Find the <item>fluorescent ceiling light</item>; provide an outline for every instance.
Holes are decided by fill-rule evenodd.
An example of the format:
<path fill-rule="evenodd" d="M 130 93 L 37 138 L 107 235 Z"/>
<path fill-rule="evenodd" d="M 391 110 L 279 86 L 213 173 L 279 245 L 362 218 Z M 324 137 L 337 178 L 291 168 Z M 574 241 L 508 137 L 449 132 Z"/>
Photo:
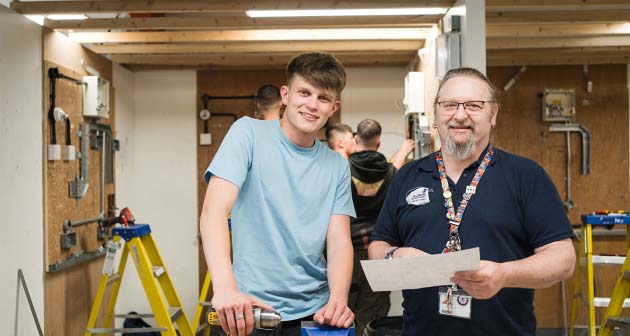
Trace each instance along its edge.
<path fill-rule="evenodd" d="M 438 7 L 428 7 L 426 8 L 394 8 L 372 9 L 341 9 L 319 10 L 254 10 L 246 11 L 246 14 L 250 17 L 307 17 L 330 16 L 404 16 L 427 15 L 434 15 L 445 14 L 447 9 Z"/>
<path fill-rule="evenodd" d="M 86 18 L 88 17 L 83 14 L 52 14 L 47 16 L 48 19 L 53 20 L 83 20 L 88 19 Z"/>
<path fill-rule="evenodd" d="M 45 18 L 43 15 L 39 15 L 37 14 L 35 15 L 24 15 L 26 18 L 40 25 L 41 26 L 43 26 Z"/>

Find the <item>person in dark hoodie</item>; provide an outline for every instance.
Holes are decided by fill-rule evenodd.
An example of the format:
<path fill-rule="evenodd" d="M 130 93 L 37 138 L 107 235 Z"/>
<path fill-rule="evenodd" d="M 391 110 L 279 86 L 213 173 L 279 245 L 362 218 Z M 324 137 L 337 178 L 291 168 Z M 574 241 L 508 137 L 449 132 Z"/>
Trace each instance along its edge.
<path fill-rule="evenodd" d="M 368 259 L 368 253 L 369 239 L 393 177 L 396 171 L 404 163 L 407 156 L 414 148 L 413 140 L 406 140 L 389 163 L 383 154 L 377 151 L 380 146 L 382 129 L 380 124 L 372 119 L 365 119 L 358 124 L 356 138 L 355 152 L 348 157 L 352 179 L 351 191 L 357 217 L 351 220 L 351 234 L 354 251 L 354 265 L 348 303 L 351 310 L 355 312 L 356 334 L 363 335 L 363 330 L 371 320 L 387 316 L 390 306 L 389 292 L 372 292 L 359 261 Z"/>

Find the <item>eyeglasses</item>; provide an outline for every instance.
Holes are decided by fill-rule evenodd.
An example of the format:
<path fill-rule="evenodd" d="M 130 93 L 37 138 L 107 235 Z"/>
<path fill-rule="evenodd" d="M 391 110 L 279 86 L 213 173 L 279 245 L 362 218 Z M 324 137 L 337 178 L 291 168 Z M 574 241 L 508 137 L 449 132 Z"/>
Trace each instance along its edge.
<path fill-rule="evenodd" d="M 485 103 L 491 103 L 491 101 L 470 101 L 462 102 L 446 101 L 437 102 L 438 107 L 442 109 L 443 111 L 448 112 L 453 112 L 457 111 L 460 105 L 463 105 L 464 109 L 468 112 L 478 112 L 482 111 Z"/>

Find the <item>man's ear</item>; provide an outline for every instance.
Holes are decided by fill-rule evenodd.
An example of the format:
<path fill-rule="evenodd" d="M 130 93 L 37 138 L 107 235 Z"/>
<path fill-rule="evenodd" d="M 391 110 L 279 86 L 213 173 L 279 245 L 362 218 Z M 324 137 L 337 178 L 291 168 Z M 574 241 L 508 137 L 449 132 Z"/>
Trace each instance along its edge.
<path fill-rule="evenodd" d="M 339 139 L 335 141 L 335 149 L 339 149 L 344 148 L 343 144 L 343 140 L 341 139 Z"/>
<path fill-rule="evenodd" d="M 289 89 L 286 85 L 282 85 L 280 89 L 281 99 L 283 105 L 287 105 L 288 103 L 288 95 Z"/>
<path fill-rule="evenodd" d="M 341 101 L 339 100 L 335 100 L 335 103 L 334 103 L 332 112 L 334 113 L 338 111 L 341 106 Z"/>
<path fill-rule="evenodd" d="M 490 120 L 492 125 L 496 125 L 496 120 L 499 109 L 499 107 L 498 103 L 496 103 L 492 105 L 491 113 L 491 117 Z"/>

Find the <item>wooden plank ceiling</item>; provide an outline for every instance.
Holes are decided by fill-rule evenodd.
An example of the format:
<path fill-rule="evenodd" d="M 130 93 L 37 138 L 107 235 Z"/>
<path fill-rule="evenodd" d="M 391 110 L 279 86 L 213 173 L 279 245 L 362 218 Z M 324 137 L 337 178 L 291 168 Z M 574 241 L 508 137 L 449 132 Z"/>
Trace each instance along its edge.
<path fill-rule="evenodd" d="M 260 0 L 138 0 L 116 1 L 112 0 L 80 1 L 13 1 L 10 8 L 24 14 L 86 14 L 87 20 L 45 20 L 44 25 L 62 32 L 96 52 L 132 69 L 167 68 L 282 67 L 293 54 L 303 51 L 323 50 L 332 52 L 346 65 L 406 65 L 415 59 L 417 51 L 444 15 L 435 15 L 272 18 L 249 18 L 244 11 L 255 9 L 330 9 L 440 7 L 450 8 L 455 0 L 418 1 L 358 0 L 320 0 L 298 1 Z M 630 0 L 486 0 L 487 64 L 495 65 L 630 63 Z"/>

